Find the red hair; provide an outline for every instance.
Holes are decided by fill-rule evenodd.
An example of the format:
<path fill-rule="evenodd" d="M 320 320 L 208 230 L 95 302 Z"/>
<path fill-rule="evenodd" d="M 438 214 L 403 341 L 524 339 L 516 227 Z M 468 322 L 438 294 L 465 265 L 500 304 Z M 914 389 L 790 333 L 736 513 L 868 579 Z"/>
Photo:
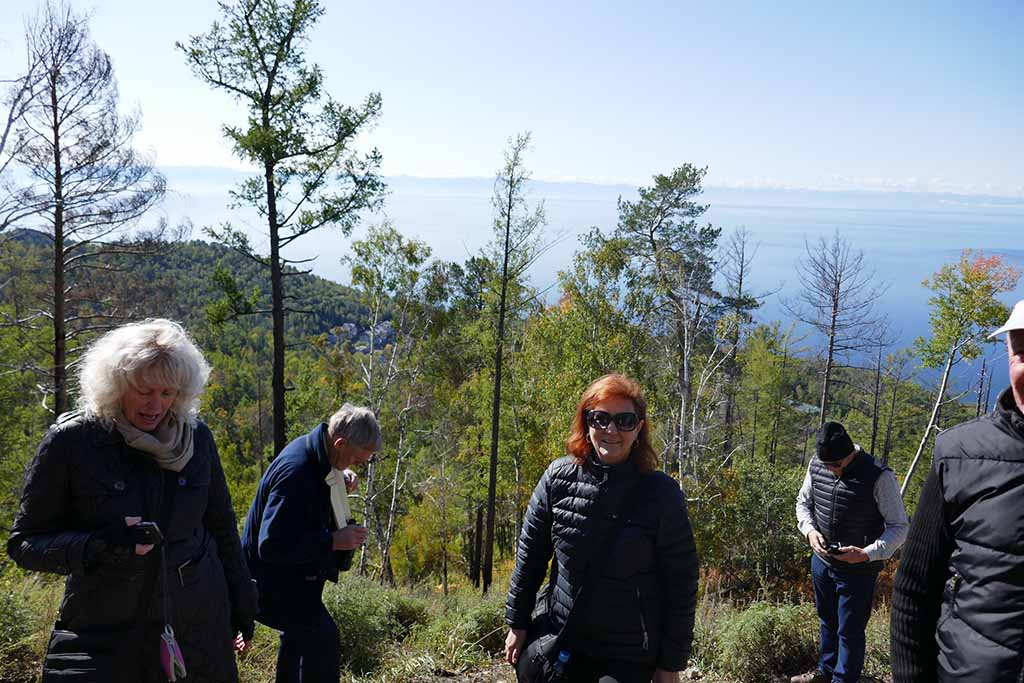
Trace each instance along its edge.
<path fill-rule="evenodd" d="M 593 449 L 588 437 L 588 430 L 585 420 L 585 413 L 603 400 L 611 398 L 624 398 L 632 401 L 639 419 L 643 421 L 638 435 L 631 452 L 630 457 L 641 471 L 652 471 L 656 469 L 658 458 L 651 444 L 647 416 L 647 402 L 641 389 L 637 382 L 621 374 L 608 374 L 592 382 L 584 391 L 576 408 L 570 433 L 566 441 L 566 452 L 580 464 L 585 463 Z"/>

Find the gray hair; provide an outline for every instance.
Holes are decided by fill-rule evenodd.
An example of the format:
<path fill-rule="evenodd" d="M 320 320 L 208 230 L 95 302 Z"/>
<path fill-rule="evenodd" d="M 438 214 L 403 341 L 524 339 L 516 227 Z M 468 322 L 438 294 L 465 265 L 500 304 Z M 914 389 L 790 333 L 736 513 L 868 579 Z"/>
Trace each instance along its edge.
<path fill-rule="evenodd" d="M 374 414 L 369 408 L 355 406 L 346 402 L 337 412 L 332 415 L 328 423 L 328 435 L 332 438 L 343 437 L 350 443 L 358 447 L 371 449 L 375 451 L 380 450 L 383 446 L 381 431 Z"/>
<path fill-rule="evenodd" d="M 114 329 L 93 342 L 84 354 L 78 375 L 80 390 L 79 409 L 110 428 L 121 409 L 120 400 L 127 389 L 145 384 L 161 384 L 178 389 L 178 395 L 169 410 L 194 425 L 199 407 L 199 398 L 210 376 L 210 366 L 180 323 L 164 319 L 148 319 Z"/>

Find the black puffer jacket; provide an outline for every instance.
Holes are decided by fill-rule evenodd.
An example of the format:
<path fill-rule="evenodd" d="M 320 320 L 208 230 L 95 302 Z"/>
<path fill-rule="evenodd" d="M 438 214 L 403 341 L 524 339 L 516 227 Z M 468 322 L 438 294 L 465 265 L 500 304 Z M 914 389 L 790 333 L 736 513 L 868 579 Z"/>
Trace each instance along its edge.
<path fill-rule="evenodd" d="M 1001 392 L 995 411 L 987 415 L 947 430 L 936 438 L 933 468 L 928 477 L 913 522 L 895 584 L 892 607 L 892 669 L 895 682 L 1018 682 L 1024 680 L 1024 504 L 1024 418 L 1010 389 Z"/>
<path fill-rule="evenodd" d="M 238 681 L 232 643 L 236 630 L 250 637 L 257 594 L 241 552 L 236 520 L 221 465 L 210 430 L 200 422 L 194 433 L 194 456 L 180 473 L 161 470 L 148 455 L 127 446 L 118 431 L 108 431 L 97 422 L 73 416 L 50 428 L 28 469 L 20 505 L 7 546 L 9 556 L 26 569 L 67 575 L 59 619 L 62 626 L 75 632 L 109 628 L 121 628 L 135 623 L 146 564 L 159 561 L 159 551 L 139 558 L 130 548 L 106 544 L 101 538 L 103 529 L 116 529 L 128 515 L 157 521 L 165 492 L 174 489 L 173 513 L 161 527 L 166 543 L 170 619 L 187 665 L 189 683 L 204 681 Z M 105 680 L 166 681 L 154 653 L 163 621 L 161 581 L 157 579 L 138 646 L 130 650 L 148 653 L 142 670 L 111 672 Z"/>
<path fill-rule="evenodd" d="M 593 585 L 586 588 L 579 616 L 573 616 L 572 645 L 597 658 L 641 663 L 672 671 L 684 669 L 691 649 L 697 592 L 698 560 L 685 500 L 677 483 L 662 472 L 638 473 L 631 462 L 607 468 L 592 460 L 583 467 L 567 456 L 552 463 L 536 486 L 525 517 L 506 606 L 506 620 L 513 629 L 527 628 L 538 590 L 544 578 L 549 560 L 554 553 L 550 610 L 555 627 L 563 626 L 587 572 L 588 558 L 580 556 L 597 550 L 605 559 Z M 620 511 L 628 517 L 616 539 L 607 539 L 603 533 L 635 483 L 644 489 L 633 509 Z"/>

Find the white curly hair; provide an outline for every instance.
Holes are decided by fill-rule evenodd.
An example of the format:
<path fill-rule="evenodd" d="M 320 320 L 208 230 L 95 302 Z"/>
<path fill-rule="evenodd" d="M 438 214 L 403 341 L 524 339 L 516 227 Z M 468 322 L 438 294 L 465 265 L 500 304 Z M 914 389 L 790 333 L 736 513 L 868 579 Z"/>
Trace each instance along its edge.
<path fill-rule="evenodd" d="M 210 366 L 180 323 L 165 319 L 148 319 L 141 322 L 124 325 L 105 334 L 90 345 L 83 357 L 78 374 L 80 391 L 79 408 L 89 417 L 95 418 L 109 428 L 121 409 L 121 398 L 128 388 L 144 385 L 164 385 L 177 388 L 178 394 L 170 410 L 194 426 L 200 398 L 210 375 Z"/>

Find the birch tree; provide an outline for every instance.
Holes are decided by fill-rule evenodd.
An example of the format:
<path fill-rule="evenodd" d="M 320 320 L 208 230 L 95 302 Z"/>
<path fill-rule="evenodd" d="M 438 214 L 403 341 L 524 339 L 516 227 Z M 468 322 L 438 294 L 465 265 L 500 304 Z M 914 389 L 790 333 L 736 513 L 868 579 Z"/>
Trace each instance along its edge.
<path fill-rule="evenodd" d="M 983 252 L 966 249 L 956 263 L 943 265 L 934 275 L 922 283 L 934 293 L 929 300 L 932 334 L 931 338 L 919 337 L 915 342 L 915 348 L 925 368 L 943 368 L 931 413 L 914 457 L 901 487 L 901 494 L 905 493 L 924 450 L 935 429 L 941 407 L 950 400 L 945 396 L 953 368 L 961 362 L 976 358 L 981 354 L 989 331 L 999 326 L 1007 317 L 1009 309 L 996 298 L 998 294 L 1013 291 L 1016 287 L 1022 271 L 1010 265 L 1000 255 L 986 256 Z"/>

